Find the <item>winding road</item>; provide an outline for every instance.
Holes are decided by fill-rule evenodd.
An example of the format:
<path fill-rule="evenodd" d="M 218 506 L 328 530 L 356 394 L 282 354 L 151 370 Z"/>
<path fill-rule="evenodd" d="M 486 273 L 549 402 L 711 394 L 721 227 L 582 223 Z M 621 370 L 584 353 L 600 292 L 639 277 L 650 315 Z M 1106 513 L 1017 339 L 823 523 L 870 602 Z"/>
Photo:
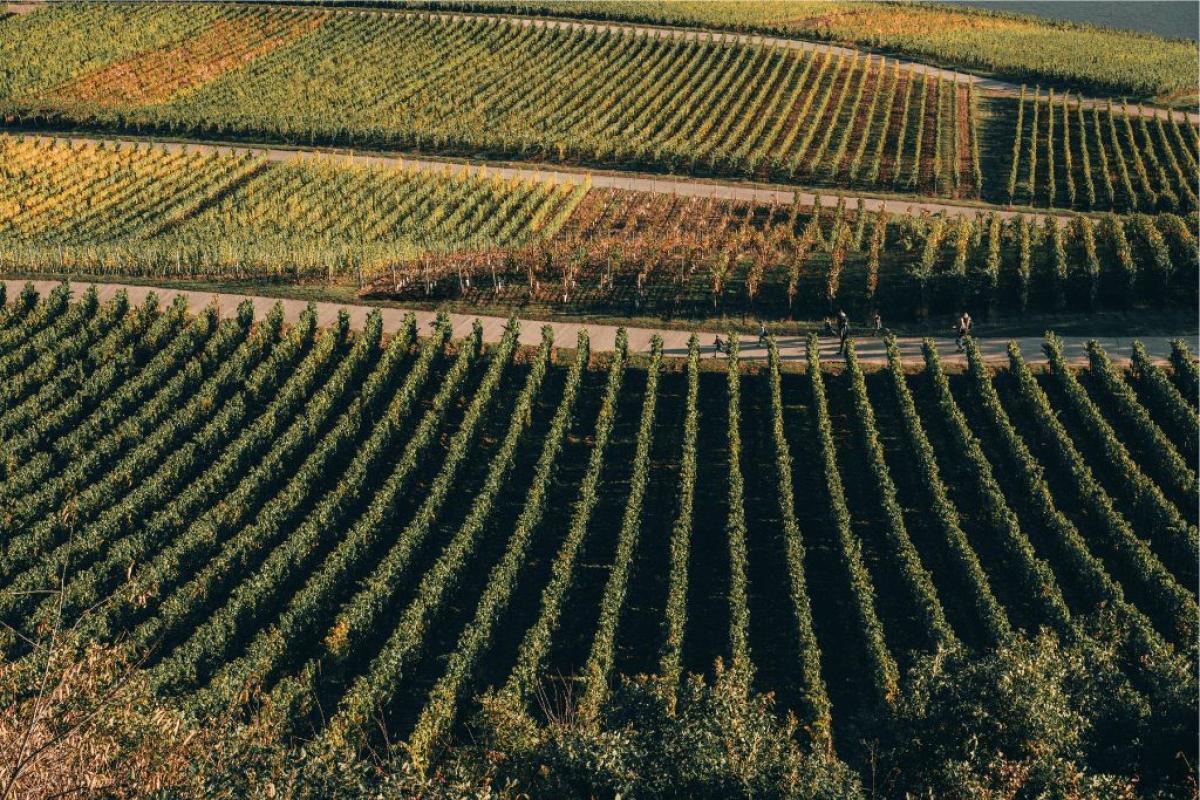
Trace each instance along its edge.
<path fill-rule="evenodd" d="M 96 283 L 100 300 L 110 299 L 122 290 L 128 293 L 131 304 L 138 304 L 155 292 L 165 304 L 178 294 L 185 297 L 193 313 L 215 302 L 221 314 L 230 314 L 246 299 L 253 301 L 256 318 L 264 317 L 276 302 L 282 303 L 285 321 L 294 323 L 306 307 L 307 301 L 228 293 L 218 293 L 115 283 Z M 592 350 L 600 352 L 613 350 L 618 327 L 606 325 L 521 320 L 521 343 L 535 347 L 540 341 L 540 327 L 548 324 L 554 331 L 555 341 L 566 348 L 574 345 L 580 330 L 588 330 Z M 316 302 L 318 321 L 323 327 L 334 323 L 340 310 L 348 311 L 351 327 L 361 329 L 369 313 L 379 307 L 385 333 L 398 331 L 407 313 L 414 313 L 422 330 L 426 330 L 436 317 L 434 312 L 398 308 Z M 1100 337 L 1100 342 L 1114 361 L 1128 362 L 1134 341 L 1139 339 L 1154 359 L 1163 363 L 1169 355 L 1171 339 L 1185 338 L 1195 353 L 1200 348 L 1195 330 L 1175 336 Z M 627 327 L 630 351 L 645 354 L 654 335 L 662 337 L 665 355 L 682 356 L 688 352 L 689 331 Z M 455 336 L 467 335 L 476 319 L 481 323 L 485 342 L 499 342 L 508 321 L 503 317 L 450 314 Z M 865 336 L 855 341 L 860 361 L 872 364 L 887 363 L 882 340 Z M 803 362 L 806 357 L 804 336 L 781 336 L 776 340 L 783 362 Z M 1006 364 L 1008 339 L 984 337 L 977 340 L 987 361 Z M 1062 346 L 1071 362 L 1087 362 L 1086 344 L 1093 337 L 1065 336 Z M 904 362 L 923 363 L 921 336 L 900 336 L 898 340 Z M 1020 337 L 1015 340 L 1029 363 L 1045 363 L 1041 337 Z M 966 358 L 956 352 L 952 337 L 935 337 L 935 342 L 945 363 L 963 365 Z M 746 360 L 765 360 L 767 350 L 749 335 L 742 340 L 741 357 Z M 821 356 L 829 361 L 838 360 L 838 342 L 832 337 L 821 337 Z M 20 292 L 27 281 L 5 278 L 9 298 Z M 700 334 L 706 359 L 713 357 L 713 334 Z M 39 293 L 46 294 L 59 283 L 51 280 L 32 281 Z M 86 284 L 75 284 L 76 293 Z"/>

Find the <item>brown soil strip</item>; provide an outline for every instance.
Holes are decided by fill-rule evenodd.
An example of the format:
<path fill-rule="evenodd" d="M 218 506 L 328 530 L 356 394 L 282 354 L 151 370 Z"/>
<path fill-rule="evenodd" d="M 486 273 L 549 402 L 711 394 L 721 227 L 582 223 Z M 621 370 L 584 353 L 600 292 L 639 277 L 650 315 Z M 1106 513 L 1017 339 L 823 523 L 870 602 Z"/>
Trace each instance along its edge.
<path fill-rule="evenodd" d="M 902 69 L 899 74 L 892 106 L 887 122 L 887 128 L 880 146 L 884 148 L 880 163 L 880 169 L 878 179 L 879 185 L 884 186 L 890 185 L 894 181 L 895 159 L 895 143 L 899 140 L 908 84 L 913 78 L 913 73 Z M 910 97 L 906 100 L 911 103 Z"/>
<path fill-rule="evenodd" d="M 959 171 L 959 187 L 955 197 L 972 196 L 976 193 L 972 185 L 974 172 L 972 138 L 974 132 L 970 120 L 970 106 L 968 89 L 964 86 L 959 86 L 956 93 L 956 122 L 958 126 L 959 158 L 957 167 Z"/>

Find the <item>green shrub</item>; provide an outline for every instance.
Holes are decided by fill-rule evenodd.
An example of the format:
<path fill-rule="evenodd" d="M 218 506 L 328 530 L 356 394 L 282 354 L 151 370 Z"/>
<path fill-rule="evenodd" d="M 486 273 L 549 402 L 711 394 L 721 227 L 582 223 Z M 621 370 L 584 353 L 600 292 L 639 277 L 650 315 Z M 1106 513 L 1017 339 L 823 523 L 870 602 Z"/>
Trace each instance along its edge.
<path fill-rule="evenodd" d="M 692 675 L 680 691 L 672 714 L 668 693 L 654 677 L 623 678 L 604 707 L 598 730 L 575 719 L 569 702 L 548 714 L 548 724 L 535 724 L 526 714 L 513 715 L 503 704 L 486 705 L 479 719 L 486 749 L 498 763 L 498 776 L 513 781 L 532 797 L 743 798 L 825 798 L 847 800 L 863 796 L 854 772 L 827 752 L 806 753 L 797 742 L 795 719 L 778 720 L 771 695 L 746 695 L 744 681 L 718 663 L 716 678 L 711 685 Z"/>

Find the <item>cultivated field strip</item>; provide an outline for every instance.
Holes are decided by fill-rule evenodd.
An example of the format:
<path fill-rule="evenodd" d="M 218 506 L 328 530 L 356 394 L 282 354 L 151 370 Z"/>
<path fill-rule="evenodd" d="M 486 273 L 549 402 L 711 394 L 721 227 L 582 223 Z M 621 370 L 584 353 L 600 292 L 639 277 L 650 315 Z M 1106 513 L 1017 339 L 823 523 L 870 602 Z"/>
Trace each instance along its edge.
<path fill-rule="evenodd" d="M 491 706 L 539 711 L 538 696 L 575 686 L 588 725 L 626 662 L 657 663 L 669 682 L 691 669 L 712 674 L 717 659 L 749 688 L 777 691 L 815 743 L 853 752 L 856 714 L 893 703 L 900 671 L 916 654 L 956 643 L 982 650 L 1043 626 L 1075 638 L 1105 607 L 1122 638 L 1120 681 L 1184 680 L 1196 637 L 1194 472 L 1174 468 L 1193 445 L 1196 408 L 1174 387 L 1195 365 L 1180 345 L 1175 366 L 1137 361 L 1128 373 L 1093 345 L 1085 368 L 1067 366 L 1055 337 L 1044 341 L 1050 368 L 1035 373 L 1014 344 L 1008 367 L 992 372 L 971 342 L 966 373 L 947 369 L 929 340 L 921 370 L 905 369 L 893 344 L 884 368 L 865 371 L 851 343 L 844 369 L 822 366 L 815 337 L 808 342 L 807 370 L 786 367 L 771 340 L 766 364 L 741 364 L 736 338 L 727 361 L 709 368 L 694 337 L 683 360 L 666 358 L 660 340 L 636 356 L 622 331 L 611 354 L 592 353 L 587 336 L 559 343 L 547 327 L 533 346 L 520 346 L 517 325 L 486 346 L 479 326 L 456 339 L 445 317 L 422 339 L 414 317 L 386 336 L 380 313 L 354 331 L 347 316 L 323 330 L 313 309 L 288 324 L 280 307 L 258 319 L 247 302 L 233 318 L 88 293 L 75 303 L 61 290 L 13 295 L 0 308 L 0 368 L 7 376 L 0 402 L 0 619 L 5 657 L 28 654 L 30 636 L 64 621 L 145 654 L 151 683 L 200 710 L 264 702 L 302 734 L 340 741 L 404 740 L 423 765 L 436 761 L 443 744 L 461 734 L 482 692 Z M 47 425 L 18 426 L 31 398 L 45 396 Z"/>
<path fill-rule="evenodd" d="M 243 7 L 222 15 L 195 35 L 183 39 L 173 47 L 152 49 L 88 72 L 53 89 L 49 95 L 54 101 L 69 106 L 74 104 L 112 107 L 161 103 L 179 95 L 280 46 L 324 22 L 324 15 L 291 13 L 275 14 L 268 9 Z"/>
<path fill-rule="evenodd" d="M 697 314 L 742 308 L 778 317 L 820 314 L 837 305 L 865 316 L 882 305 L 891 319 L 923 316 L 931 306 L 976 304 L 1008 309 L 1119 308 L 1167 302 L 1191 304 L 1195 297 L 1197 250 L 1191 212 L 1063 217 L 897 214 L 842 197 L 767 204 L 595 188 L 586 179 L 579 183 L 508 177 L 482 169 L 454 171 L 344 163 L 337 159 L 274 160 L 268 152 L 221 153 L 214 149 L 0 136 L 0 264 L 13 270 L 174 278 L 306 280 L 320 278 L 371 283 L 367 294 L 425 301 L 444 299 L 589 308 L 627 308 Z"/>
<path fill-rule="evenodd" d="M 7 260 L 100 272 L 133 270 L 184 277 L 197 274 L 258 275 L 298 278 L 353 273 L 370 276 L 426 251 L 488 246 L 518 246 L 533 237 L 552 236 L 587 190 L 587 185 L 557 185 L 552 182 L 511 180 L 479 172 L 450 174 L 391 167 L 348 166 L 335 160 L 274 162 L 257 155 L 229 156 L 209 151 L 2 137 L 0 144 L 0 234 Z"/>
<path fill-rule="evenodd" d="M 762 204 L 592 188 L 554 236 L 514 248 L 468 249 L 421 258 L 418 281 L 403 271 L 397 284 L 385 273 L 366 293 L 403 299 L 455 298 L 484 302 L 537 303 L 556 308 L 629 308 L 701 316 L 739 308 L 761 316 L 821 315 L 838 306 L 865 318 L 877 308 L 886 308 L 889 318 L 923 317 L 928 308 L 967 304 L 1024 312 L 1034 308 L 1091 310 L 1194 299 L 1197 253 L 1192 214 L 1171 213 L 1034 218 L 980 211 L 973 215 L 892 214 L 838 195 L 830 208 L 818 196 L 811 205 L 796 197 L 787 203 Z"/>
<path fill-rule="evenodd" d="M 725 40 L 852 55 L 855 50 L 828 41 L 857 41 L 869 47 L 932 57 L 931 64 L 901 60 L 903 68 L 973 84 L 990 92 L 1017 96 L 1019 86 L 994 78 L 932 65 L 949 61 L 992 74 L 1033 69 L 1066 85 L 1093 84 L 1146 94 L 1167 93 L 1196 86 L 1188 64 L 1194 59 L 1195 47 L 1182 40 L 1167 41 L 1126 30 L 1088 30 L 1072 26 L 1050 33 L 1045 22 L 985 11 L 972 13 L 962 10 L 844 2 L 777 2 L 759 7 L 740 2 L 675 3 L 666 6 L 637 0 L 588 2 L 544 0 L 537 2 L 456 2 L 452 3 L 406 2 L 405 6 L 445 11 L 447 6 L 477 14 L 498 13 L 523 16 L 522 24 L 652 31 L 658 36 L 688 38 L 712 36 Z M 1136 66 L 1128 60 L 1096 59 L 1096 53 L 1122 52 L 1127 58 L 1146 59 Z M 1173 52 L 1164 60 L 1162 47 Z M 570 19 L 536 19 L 548 16 Z"/>
<path fill-rule="evenodd" d="M 1086 108 L 1068 93 L 1049 93 L 1045 100 L 1023 90 L 1015 104 L 997 104 L 997 112 L 1009 121 L 1013 133 L 1005 193 L 999 199 L 1033 205 L 1091 210 L 1192 211 L 1197 209 L 1197 161 L 1200 156 L 1200 145 L 1195 126 L 1173 113 L 1151 118 L 1136 113 L 1136 109 L 1111 101 Z"/>
<path fill-rule="evenodd" d="M 165 44 L 83 74 L 48 91 L 31 78 L 6 104 L 21 120 L 72 121 L 132 130 L 251 136 L 468 153 L 844 186 L 876 186 L 953 197 L 980 196 L 974 88 L 857 52 L 814 52 L 713 38 L 665 38 L 648 31 L 545 25 L 499 17 L 358 13 L 228 6 L 208 11 L 215 19 L 178 43 Z M 76 11 L 52 8 L 36 15 L 54 30 Z"/>

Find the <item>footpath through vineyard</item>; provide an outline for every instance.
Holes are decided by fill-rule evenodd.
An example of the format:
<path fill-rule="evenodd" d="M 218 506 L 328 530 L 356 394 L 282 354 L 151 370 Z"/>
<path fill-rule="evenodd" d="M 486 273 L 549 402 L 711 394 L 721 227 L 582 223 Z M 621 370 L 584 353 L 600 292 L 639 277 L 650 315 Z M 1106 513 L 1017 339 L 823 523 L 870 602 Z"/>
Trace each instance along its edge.
<path fill-rule="evenodd" d="M 131 304 L 141 304 L 152 292 L 164 300 L 180 297 L 192 313 L 199 313 L 215 302 L 222 313 L 230 313 L 248 299 L 257 315 L 265 315 L 277 302 L 282 304 L 285 323 L 295 323 L 309 306 L 304 300 L 110 283 L 96 284 L 99 299 L 106 301 L 125 291 Z M 1183 338 L 1194 352 L 1200 348 L 1196 331 L 1181 331 L 1177 334 L 1149 336 L 1065 336 L 1059 338 L 1063 359 L 1078 365 L 1090 361 L 1088 343 L 1094 339 L 1113 362 L 1126 363 L 1135 359 L 1135 341 L 1152 363 L 1167 363 L 1172 355 L 1172 342 Z M 319 327 L 332 326 L 345 311 L 351 328 L 363 329 L 372 311 L 381 311 L 383 333 L 392 334 L 404 328 L 407 315 L 414 314 L 421 330 L 428 330 L 437 316 L 436 312 L 319 302 L 314 303 Z M 654 337 L 661 339 L 663 356 L 683 357 L 688 354 L 689 331 L 678 329 L 627 328 L 629 352 L 650 354 Z M 618 326 L 550 321 L 556 342 L 574 342 L 582 331 L 588 332 L 593 352 L 608 352 L 615 349 Z M 981 338 L 976 343 L 985 361 L 1008 362 L 1008 342 L 1015 341 L 1030 363 L 1046 363 L 1040 336 Z M 455 338 L 467 335 L 478 321 L 485 344 L 502 341 L 508 321 L 501 317 L 460 314 L 448 314 Z M 806 358 L 806 339 L 802 336 L 782 336 L 776 341 L 781 362 L 803 362 Z M 889 360 L 882 340 L 864 335 L 857 345 L 858 361 L 881 365 Z M 921 336 L 898 336 L 897 344 L 902 362 L 915 364 L 924 362 Z M 957 352 L 952 335 L 932 338 L 948 364 L 966 364 L 965 356 Z M 747 360 L 768 360 L 767 346 L 748 338 L 740 349 L 739 358 Z M 536 347 L 541 341 L 540 322 L 523 320 L 519 344 Z M 840 361 L 838 339 L 824 336 L 820 341 L 821 357 Z M 19 279 L 3 279 L 9 297 L 18 296 L 27 282 Z M 47 295 L 60 283 L 55 280 L 31 281 L 39 295 Z M 701 334 L 703 358 L 716 357 L 709 334 Z"/>

